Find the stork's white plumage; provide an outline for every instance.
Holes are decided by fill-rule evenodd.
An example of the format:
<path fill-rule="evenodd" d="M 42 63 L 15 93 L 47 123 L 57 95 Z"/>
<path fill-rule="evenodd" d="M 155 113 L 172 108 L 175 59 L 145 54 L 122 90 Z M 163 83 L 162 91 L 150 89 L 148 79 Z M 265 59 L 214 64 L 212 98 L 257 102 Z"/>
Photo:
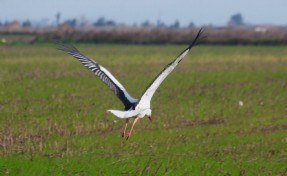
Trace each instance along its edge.
<path fill-rule="evenodd" d="M 64 51 L 73 56 L 81 62 L 84 66 L 88 68 L 93 72 L 114 92 L 117 97 L 121 100 L 125 107 L 123 110 L 110 110 L 106 111 L 109 112 L 120 118 L 125 118 L 126 120 L 122 136 L 123 137 L 129 138 L 132 132 L 134 126 L 137 121 L 141 118 L 147 116 L 152 121 L 151 115 L 150 102 L 155 92 L 164 79 L 169 75 L 183 58 L 191 49 L 193 47 L 198 44 L 202 36 L 202 29 L 200 29 L 192 43 L 184 50 L 156 76 L 154 80 L 148 85 L 145 91 L 144 91 L 139 99 L 136 99 L 130 96 L 129 94 L 120 82 L 106 69 L 93 60 L 87 57 L 81 53 L 74 47 L 70 45 L 59 44 L 58 49 Z M 128 121 L 132 117 L 136 118 L 135 119 L 130 131 L 127 135 L 126 132 Z"/>

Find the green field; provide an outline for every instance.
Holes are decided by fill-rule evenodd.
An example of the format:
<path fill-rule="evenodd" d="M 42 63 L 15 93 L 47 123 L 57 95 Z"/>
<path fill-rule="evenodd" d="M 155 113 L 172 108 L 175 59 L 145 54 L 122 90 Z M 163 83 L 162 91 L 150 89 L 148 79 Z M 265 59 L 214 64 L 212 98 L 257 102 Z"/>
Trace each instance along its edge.
<path fill-rule="evenodd" d="M 30 46 L 0 46 L 0 175 L 168 175 L 287 175 L 287 46 L 208 46 L 204 45 L 193 48 L 175 70 L 162 84 L 152 99 L 153 123 L 151 124 L 147 118 L 142 119 L 136 124 L 134 133 L 128 141 L 121 138 L 121 129 L 124 121 L 106 113 L 107 109 L 123 108 L 121 103 L 101 80 L 72 57 L 55 49 L 55 46 L 42 44 Z M 110 70 L 134 97 L 138 97 L 153 78 L 187 46 L 183 45 L 90 45 L 78 44 L 77 47 L 85 54 Z"/>

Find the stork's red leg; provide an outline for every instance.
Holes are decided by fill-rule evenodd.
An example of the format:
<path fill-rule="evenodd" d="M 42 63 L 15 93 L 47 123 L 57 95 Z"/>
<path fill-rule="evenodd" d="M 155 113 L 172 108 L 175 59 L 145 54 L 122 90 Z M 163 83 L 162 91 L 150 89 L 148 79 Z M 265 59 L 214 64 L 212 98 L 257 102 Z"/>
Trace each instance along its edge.
<path fill-rule="evenodd" d="M 132 133 L 134 126 L 137 122 L 139 119 L 139 117 L 136 117 L 134 120 L 134 121 L 132 125 L 131 129 L 126 138 L 126 140 L 128 140 Z"/>

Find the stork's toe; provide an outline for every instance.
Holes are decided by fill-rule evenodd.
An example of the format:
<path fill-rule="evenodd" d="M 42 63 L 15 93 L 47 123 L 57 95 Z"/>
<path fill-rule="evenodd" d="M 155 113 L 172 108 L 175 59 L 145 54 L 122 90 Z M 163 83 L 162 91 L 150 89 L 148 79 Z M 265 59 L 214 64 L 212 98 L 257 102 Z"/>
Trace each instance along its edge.
<path fill-rule="evenodd" d="M 129 133 L 125 136 L 126 138 L 127 141 L 130 137 L 130 133 Z"/>

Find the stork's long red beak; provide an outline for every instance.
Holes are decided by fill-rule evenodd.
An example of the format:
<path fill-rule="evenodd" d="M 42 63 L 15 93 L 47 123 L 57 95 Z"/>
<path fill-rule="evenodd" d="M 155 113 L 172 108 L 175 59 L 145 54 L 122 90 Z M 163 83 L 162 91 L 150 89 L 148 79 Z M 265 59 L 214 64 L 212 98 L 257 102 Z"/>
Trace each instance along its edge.
<path fill-rule="evenodd" d="M 152 124 L 152 117 L 150 116 L 148 116 L 149 119 Z"/>

